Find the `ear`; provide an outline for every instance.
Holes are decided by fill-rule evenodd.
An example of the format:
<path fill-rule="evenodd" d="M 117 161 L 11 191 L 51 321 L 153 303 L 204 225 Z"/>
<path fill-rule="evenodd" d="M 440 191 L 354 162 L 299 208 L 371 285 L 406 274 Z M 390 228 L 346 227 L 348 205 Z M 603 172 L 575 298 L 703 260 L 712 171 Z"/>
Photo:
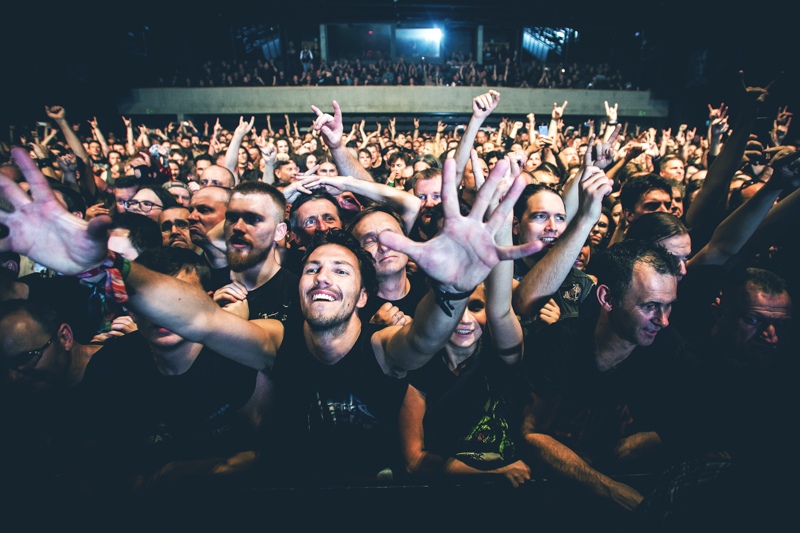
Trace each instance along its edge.
<path fill-rule="evenodd" d="M 68 324 L 65 323 L 61 325 L 57 334 L 58 338 L 62 343 L 66 352 L 72 349 L 74 342 L 74 337 L 71 328 Z"/>
<path fill-rule="evenodd" d="M 512 229 L 513 235 L 519 235 L 519 222 L 516 216 L 513 217 Z"/>
<path fill-rule="evenodd" d="M 359 298 L 356 307 L 359 309 L 363 308 L 366 304 L 368 299 L 368 295 L 366 289 L 362 288 L 360 292 Z"/>
<path fill-rule="evenodd" d="M 634 219 L 634 214 L 632 211 L 623 208 L 623 212 L 622 213 L 623 217 L 627 220 L 628 223 L 631 223 Z"/>
<path fill-rule="evenodd" d="M 613 298 L 612 298 L 610 289 L 605 285 L 598 285 L 597 290 L 597 298 L 601 306 L 601 308 L 607 312 L 612 312 L 612 304 Z"/>
<path fill-rule="evenodd" d="M 276 229 L 274 241 L 278 242 L 284 239 L 286 235 L 288 230 L 286 222 L 282 222 L 276 226 Z"/>

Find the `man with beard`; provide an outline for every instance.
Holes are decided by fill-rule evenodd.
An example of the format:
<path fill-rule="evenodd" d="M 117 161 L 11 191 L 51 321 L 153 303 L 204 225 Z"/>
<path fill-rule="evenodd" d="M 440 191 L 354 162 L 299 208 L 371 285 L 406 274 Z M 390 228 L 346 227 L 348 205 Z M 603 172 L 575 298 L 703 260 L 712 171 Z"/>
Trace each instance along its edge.
<path fill-rule="evenodd" d="M 173 247 L 185 248 L 199 254 L 203 251 L 197 246 L 192 243 L 189 227 L 189 210 L 183 206 L 166 209 L 162 211 L 159 220 L 162 236 L 164 246 Z"/>
<path fill-rule="evenodd" d="M 224 251 L 213 244 L 210 234 L 214 228 L 224 220 L 226 205 L 230 197 L 230 190 L 214 186 L 208 186 L 202 188 L 193 195 L 190 202 L 189 229 L 192 243 L 203 249 L 207 261 L 211 268 L 218 271 L 212 273 L 212 287 L 218 288 L 229 280 L 227 276 L 227 266 Z M 222 277 L 221 283 L 217 280 Z"/>
<path fill-rule="evenodd" d="M 139 265 L 110 257 L 125 275 L 124 280 L 129 307 L 141 317 L 193 343 L 198 343 L 239 363 L 261 370 L 273 365 L 272 378 L 282 422 L 270 443 L 278 449 L 269 456 L 278 457 L 293 479 L 330 475 L 373 476 L 390 462 L 393 435 L 407 384 L 399 379 L 408 371 L 422 366 L 446 344 L 466 309 L 468 297 L 501 260 L 511 260 L 537 251 L 541 245 L 498 246 L 494 236 L 508 216 L 525 183 L 519 178 L 486 223 L 484 218 L 493 194 L 509 166 L 503 160 L 483 186 L 468 217 L 459 214 L 454 162 L 445 163 L 443 203 L 446 218 L 439 236 L 424 244 L 416 243 L 401 235 L 383 231 L 378 241 L 412 258 L 431 278 L 433 286 L 416 310 L 416 319 L 409 325 L 376 329 L 362 324 L 356 310 L 364 306 L 376 283 L 373 259 L 345 232 L 333 230 L 319 237 L 307 252 L 298 294 L 304 320 L 246 320 L 214 304 L 202 289 Z M 14 148 L 14 155 L 35 193 L 33 201 L 17 185 L 0 176 L 0 185 L 14 207 L 13 212 L 0 211 L 0 221 L 13 237 L 2 242 L 3 247 L 28 254 L 33 260 L 70 275 L 99 267 L 108 259 L 105 230 L 109 220 L 101 215 L 91 223 L 66 221 L 66 210 L 54 199 L 45 178 L 23 150 Z M 233 228 L 247 216 L 255 232 L 265 228 L 251 215 L 260 213 L 242 202 L 233 205 L 225 227 L 233 237 Z M 249 241 L 230 238 L 231 245 L 240 245 L 242 255 L 249 255 Z M 48 234 L 46 241 L 34 236 Z M 240 225 L 237 232 L 247 234 Z"/>
<path fill-rule="evenodd" d="M 430 168 L 414 174 L 414 180 L 413 193 L 422 203 L 416 227 L 412 229 L 411 235 L 415 240 L 426 241 L 438 232 L 438 227 L 432 225 L 431 209 L 442 201 L 441 193 L 442 187 L 442 171 L 439 169 Z"/>
<path fill-rule="evenodd" d="M 286 236 L 287 228 L 283 217 L 286 207 L 285 199 L 282 193 L 272 186 L 261 182 L 244 182 L 234 188 L 225 215 L 224 231 L 226 246 L 226 256 L 232 282 L 216 292 L 215 299 L 220 304 L 239 300 L 241 296 L 246 295 L 250 319 L 262 319 L 271 318 L 284 322 L 291 313 L 297 312 L 298 299 L 297 294 L 298 276 L 279 265 L 276 259 L 276 243 Z"/>

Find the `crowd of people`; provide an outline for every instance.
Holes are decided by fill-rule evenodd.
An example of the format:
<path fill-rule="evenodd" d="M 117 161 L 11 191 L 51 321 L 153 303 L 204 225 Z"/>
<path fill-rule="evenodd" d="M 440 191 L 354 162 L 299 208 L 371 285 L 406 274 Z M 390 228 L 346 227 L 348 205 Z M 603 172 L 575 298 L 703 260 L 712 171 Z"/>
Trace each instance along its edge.
<path fill-rule="evenodd" d="M 472 56 L 454 52 L 439 65 L 424 60 L 406 62 L 402 57 L 396 61 L 372 58 L 335 60 L 332 64 L 323 60 L 312 51 L 305 49 L 299 53 L 288 56 L 288 60 L 232 60 L 208 61 L 173 69 L 157 79 L 156 86 L 161 87 L 240 87 L 303 86 L 370 86 L 379 85 L 402 86 L 476 86 L 538 88 L 564 88 L 626 90 L 637 89 L 633 80 L 605 63 L 597 65 L 580 65 L 576 62 L 569 64 L 561 62 L 522 61 L 517 52 L 497 52 L 490 55 L 479 65 Z"/>
<path fill-rule="evenodd" d="M 744 519 L 764 520 L 775 500 L 762 487 L 780 485 L 791 431 L 784 428 L 796 404 L 796 338 L 792 336 L 794 249 L 800 167 L 788 109 L 779 109 L 768 139 L 751 135 L 759 110 L 766 113 L 770 88 L 747 87 L 743 79 L 733 124 L 726 105 L 709 106 L 709 126 L 654 130 L 619 122 L 616 105 L 605 104 L 606 121 L 598 126 L 569 125 L 568 102 L 556 103 L 546 120 L 504 121 L 496 132 L 481 127 L 502 96 L 493 89 L 473 98 L 470 124 L 453 132 L 440 123 L 435 134 L 389 128 L 366 131 L 364 122 L 347 132 L 337 102 L 329 113 L 313 106 L 314 124 L 307 132 L 241 119 L 236 129 L 197 130 L 190 122 L 136 128 L 127 117 L 104 131 L 92 118 L 90 135 L 79 135 L 62 107 L 46 107 L 48 125 L 3 148 L 0 170 L 0 322 L 5 482 L 37 488 L 55 476 L 95 490 L 144 491 L 217 478 L 252 485 L 302 484 L 312 480 L 424 480 L 468 475 L 505 480 L 515 488 L 542 477 L 562 480 L 568 495 L 606 505 L 618 527 L 684 530 L 703 524 L 742 525 Z M 616 475 L 651 473 L 641 485 L 623 483 Z"/>

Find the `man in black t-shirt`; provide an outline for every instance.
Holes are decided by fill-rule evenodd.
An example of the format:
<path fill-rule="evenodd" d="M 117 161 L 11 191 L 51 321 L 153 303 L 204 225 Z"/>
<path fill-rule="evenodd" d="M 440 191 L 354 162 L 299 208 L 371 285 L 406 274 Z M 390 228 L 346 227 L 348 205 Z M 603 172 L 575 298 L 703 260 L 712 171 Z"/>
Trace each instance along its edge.
<path fill-rule="evenodd" d="M 285 237 L 287 228 L 283 218 L 286 206 L 284 196 L 272 186 L 261 182 L 243 182 L 233 189 L 225 214 L 224 230 L 226 246 L 226 259 L 231 271 L 230 279 L 234 282 L 216 292 L 215 299 L 220 304 L 238 301 L 236 295 L 246 294 L 250 319 L 262 319 L 273 318 L 283 322 L 290 314 L 298 312 L 297 285 L 299 278 L 279 265 L 276 259 L 276 243 Z"/>
<path fill-rule="evenodd" d="M 387 231 L 378 236 L 381 243 L 412 258 L 430 277 L 435 285 L 416 310 L 416 319 L 410 325 L 387 327 L 366 336 L 356 309 L 364 307 L 370 294 L 375 292 L 375 272 L 373 260 L 348 233 L 335 229 L 319 236 L 307 253 L 299 288 L 300 304 L 304 319 L 302 325 L 289 319 L 286 324 L 275 320 L 243 320 L 236 309 L 222 310 L 201 289 L 133 263 L 124 265 L 129 307 L 139 316 L 247 366 L 261 371 L 275 363 L 278 412 L 291 415 L 284 428 L 306 427 L 306 434 L 295 436 L 312 444 L 306 457 L 312 459 L 315 451 L 339 446 L 339 430 L 317 432 L 309 417 L 315 414 L 337 414 L 334 426 L 340 425 L 346 432 L 368 419 L 365 414 L 383 411 L 382 405 L 392 405 L 389 388 L 377 386 L 370 378 L 379 369 L 384 376 L 400 378 L 408 371 L 423 366 L 449 339 L 466 309 L 467 297 L 501 260 L 512 260 L 540 249 L 537 243 L 517 247 L 498 246 L 493 239 L 525 183 L 519 179 L 487 222 L 483 221 L 488 204 L 508 166 L 505 161 L 498 163 L 499 170 L 485 183 L 468 218 L 458 212 L 454 162 L 447 160 L 444 171 L 443 202 L 446 214 L 441 234 L 423 245 Z M 12 213 L 0 212 L 0 222 L 8 227 L 14 238 L 11 248 L 19 248 L 36 261 L 72 275 L 99 266 L 106 258 L 106 243 L 102 230 L 103 218 L 90 227 L 60 222 L 64 217 L 64 208 L 54 201 L 46 181 L 24 150 L 15 149 L 14 155 L 34 192 L 35 201 L 14 188 L 9 196 L 16 207 Z M 337 377 L 327 374 L 326 370 L 336 373 L 352 364 L 359 386 L 370 387 L 379 397 L 368 404 L 348 400 L 343 406 L 340 399 L 354 396 L 365 399 L 369 394 L 341 387 Z M 289 349 L 291 343 L 305 348 L 296 359 L 323 366 L 321 380 L 297 390 L 286 384 L 306 383 L 304 369 L 293 365 L 296 353 Z M 48 226 L 60 228 L 45 244 L 30 236 Z M 387 410 L 380 423 L 382 427 L 396 426 L 395 410 Z M 243 238 L 240 259 L 246 260 L 252 246 Z M 302 407 L 298 410 L 293 394 L 303 393 Z M 295 448 L 293 439 L 279 448 L 290 451 Z M 338 389 L 336 394 L 324 394 L 328 386 Z M 308 465 L 293 463 L 301 471 Z M 282 410 L 280 402 L 289 402 Z"/>
<path fill-rule="evenodd" d="M 530 400 L 525 413 L 523 436 L 532 461 L 536 461 L 599 497 L 631 510 L 641 502 L 642 497 L 635 489 L 611 479 L 594 468 L 600 449 L 613 450 L 612 454 L 619 464 L 639 459 L 660 444 L 659 436 L 645 423 L 659 414 L 657 384 L 671 382 L 664 369 L 669 368 L 668 360 L 681 346 L 678 335 L 667 327 L 671 306 L 676 297 L 679 268 L 676 260 L 663 248 L 641 241 L 629 240 L 611 247 L 597 262 L 598 285 L 597 296 L 601 307 L 599 316 L 565 320 L 544 328 L 536 342 L 536 354 L 526 359 L 526 377 L 531 386 Z"/>

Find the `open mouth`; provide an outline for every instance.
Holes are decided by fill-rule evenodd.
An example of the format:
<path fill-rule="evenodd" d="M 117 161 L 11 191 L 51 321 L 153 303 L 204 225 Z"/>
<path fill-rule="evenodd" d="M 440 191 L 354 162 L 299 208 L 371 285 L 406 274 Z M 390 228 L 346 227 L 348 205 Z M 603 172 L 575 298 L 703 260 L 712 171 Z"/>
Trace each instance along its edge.
<path fill-rule="evenodd" d="M 557 238 L 558 237 L 541 237 L 541 241 L 546 244 L 553 244 L 556 242 Z"/>
<path fill-rule="evenodd" d="M 311 292 L 311 298 L 312 302 L 322 301 L 329 302 L 333 302 L 337 300 L 337 297 L 333 293 L 326 291 L 317 290 Z"/>
<path fill-rule="evenodd" d="M 456 329 L 455 332 L 456 334 L 465 336 L 470 335 L 474 332 L 474 329 Z"/>

